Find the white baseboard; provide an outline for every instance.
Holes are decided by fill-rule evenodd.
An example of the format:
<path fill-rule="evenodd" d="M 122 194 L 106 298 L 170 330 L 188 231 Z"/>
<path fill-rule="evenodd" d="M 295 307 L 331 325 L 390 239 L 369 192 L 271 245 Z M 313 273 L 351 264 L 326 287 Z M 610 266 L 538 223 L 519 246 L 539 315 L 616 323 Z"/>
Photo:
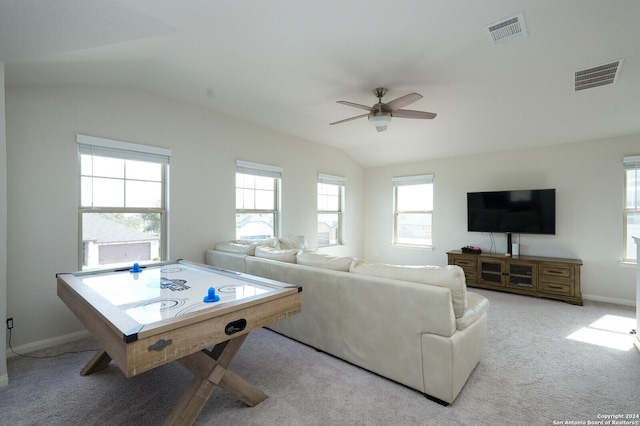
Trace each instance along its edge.
<path fill-rule="evenodd" d="M 583 292 L 582 296 L 584 300 L 588 300 L 613 304 L 629 306 L 635 306 L 636 304 L 635 300 L 621 299 L 614 298 L 610 298 L 598 296 L 585 294 Z"/>
<path fill-rule="evenodd" d="M 5 374 L 0 376 L 0 388 L 7 386 L 8 386 L 9 382 L 8 374 Z"/>
<path fill-rule="evenodd" d="M 34 351 L 45 349 L 62 344 L 72 342 L 90 336 L 90 333 L 86 330 L 77 332 L 38 341 L 15 347 L 13 347 L 14 351 L 21 354 L 27 354 Z M 6 355 L 8 359 L 17 355 L 11 351 L 11 349 L 7 348 Z"/>

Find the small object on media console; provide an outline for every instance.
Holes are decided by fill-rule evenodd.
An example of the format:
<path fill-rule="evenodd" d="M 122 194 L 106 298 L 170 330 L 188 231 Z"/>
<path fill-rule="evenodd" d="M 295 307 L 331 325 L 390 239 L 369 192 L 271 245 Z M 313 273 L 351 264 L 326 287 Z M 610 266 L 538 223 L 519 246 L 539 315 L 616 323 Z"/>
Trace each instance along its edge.
<path fill-rule="evenodd" d="M 483 251 L 478 247 L 470 246 L 464 246 L 466 247 L 462 247 L 461 250 L 464 253 L 468 253 L 479 254 Z"/>

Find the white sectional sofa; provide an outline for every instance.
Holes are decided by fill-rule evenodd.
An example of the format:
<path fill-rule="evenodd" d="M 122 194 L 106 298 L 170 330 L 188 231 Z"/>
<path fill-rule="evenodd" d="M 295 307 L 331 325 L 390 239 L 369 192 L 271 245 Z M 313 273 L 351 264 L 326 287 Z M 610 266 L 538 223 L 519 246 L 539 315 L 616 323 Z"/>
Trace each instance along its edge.
<path fill-rule="evenodd" d="M 463 270 L 457 266 L 405 266 L 374 264 L 353 258 L 333 257 L 306 250 L 306 240 L 302 237 L 273 240 L 257 243 L 236 241 L 216 244 L 214 249 L 206 250 L 206 263 L 215 267 L 241 272 L 302 286 L 302 313 L 275 323 L 268 327 L 277 332 L 424 393 L 428 398 L 445 405 L 454 401 L 481 358 L 485 343 L 488 300 L 477 293 L 467 292 Z"/>

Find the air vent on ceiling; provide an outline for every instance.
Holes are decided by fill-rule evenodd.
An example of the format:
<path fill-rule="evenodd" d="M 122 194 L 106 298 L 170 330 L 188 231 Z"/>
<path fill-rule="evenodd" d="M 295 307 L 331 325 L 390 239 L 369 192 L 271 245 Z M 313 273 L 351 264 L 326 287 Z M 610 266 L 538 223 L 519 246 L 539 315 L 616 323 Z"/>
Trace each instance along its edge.
<path fill-rule="evenodd" d="M 520 13 L 511 17 L 510 17 L 484 27 L 484 31 L 491 43 L 495 46 L 513 41 L 527 36 L 528 35 L 525 24 L 523 14 Z"/>
<path fill-rule="evenodd" d="M 623 59 L 619 59 L 619 60 L 587 69 L 576 71 L 575 74 L 574 91 L 578 91 L 606 85 L 613 84 L 617 79 Z"/>

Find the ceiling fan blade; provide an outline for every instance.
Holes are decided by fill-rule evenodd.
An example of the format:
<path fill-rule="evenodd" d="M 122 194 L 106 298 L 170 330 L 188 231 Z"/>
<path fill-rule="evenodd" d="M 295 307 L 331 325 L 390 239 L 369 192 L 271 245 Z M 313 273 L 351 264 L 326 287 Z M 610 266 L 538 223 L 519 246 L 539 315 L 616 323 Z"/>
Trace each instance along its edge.
<path fill-rule="evenodd" d="M 438 115 L 435 113 L 420 111 L 399 109 L 392 112 L 393 117 L 403 118 L 426 119 L 433 119 Z"/>
<path fill-rule="evenodd" d="M 364 105 L 350 102 L 346 101 L 337 101 L 337 103 L 353 107 L 366 110 L 368 111 L 372 111 L 372 108 L 369 106 Z"/>
<path fill-rule="evenodd" d="M 333 125 L 342 123 L 357 119 L 365 117 L 369 115 L 369 113 L 366 113 L 364 114 L 352 117 L 338 121 L 330 123 L 330 125 Z"/>
<path fill-rule="evenodd" d="M 386 130 L 387 128 L 386 124 L 385 126 L 376 126 L 376 128 L 378 132 L 382 132 Z"/>
<path fill-rule="evenodd" d="M 410 93 L 412 94 L 405 95 L 395 99 L 387 103 L 386 102 L 386 106 L 392 111 L 402 108 L 423 98 L 421 94 L 415 93 Z"/>

